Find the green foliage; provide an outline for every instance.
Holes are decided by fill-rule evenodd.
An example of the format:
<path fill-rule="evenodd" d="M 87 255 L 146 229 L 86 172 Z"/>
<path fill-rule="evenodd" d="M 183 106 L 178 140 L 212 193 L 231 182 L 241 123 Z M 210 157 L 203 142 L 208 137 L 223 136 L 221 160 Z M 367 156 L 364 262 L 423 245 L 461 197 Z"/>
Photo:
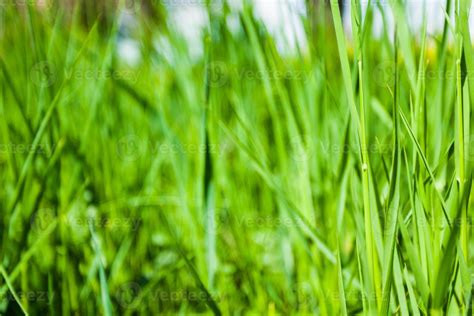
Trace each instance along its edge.
<path fill-rule="evenodd" d="M 468 314 L 472 312 L 472 239 L 471 235 L 472 184 L 471 111 L 474 98 L 473 50 L 468 22 L 470 3 L 459 0 L 447 3 L 446 21 L 442 34 L 427 35 L 425 16 L 421 33 L 410 29 L 404 4 L 391 0 L 386 10 L 379 3 L 365 7 L 352 0 L 350 14 L 352 37 L 345 34 L 337 3 L 309 5 L 307 16 L 301 16 L 309 46 L 282 53 L 247 1 L 238 13 L 225 4 L 218 13 L 211 2 L 206 3 L 210 23 L 202 38 L 204 55 L 196 59 L 190 53 L 194 48 L 166 20 L 166 9 L 152 1 L 143 2 L 134 12 L 138 26 L 130 31 L 139 44 L 141 60 L 135 66 L 124 61 L 119 55 L 123 24 L 122 3 L 104 16 L 83 5 L 37 7 L 29 2 L 0 4 L 0 204 L 3 216 L 0 222 L 0 314 L 63 315 L 245 314 L 398 315 Z M 386 22 L 390 7 L 394 14 L 395 34 L 390 34 L 386 24 L 380 37 L 372 34 L 374 15 L 378 11 Z M 238 28 L 229 28 L 229 18 L 238 21 Z"/>

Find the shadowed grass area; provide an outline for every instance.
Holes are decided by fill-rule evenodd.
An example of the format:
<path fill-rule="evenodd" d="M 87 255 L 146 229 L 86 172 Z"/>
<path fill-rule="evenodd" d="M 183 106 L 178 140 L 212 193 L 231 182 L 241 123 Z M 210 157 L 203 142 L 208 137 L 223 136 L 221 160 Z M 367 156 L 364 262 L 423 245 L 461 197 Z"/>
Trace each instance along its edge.
<path fill-rule="evenodd" d="M 459 315 L 472 313 L 472 199 L 471 195 L 473 150 L 471 144 L 474 55 L 468 23 L 470 3 L 461 0 L 446 2 L 447 21 L 441 34 L 427 35 L 425 17 L 421 31 L 410 30 L 406 17 L 408 13 L 401 2 L 370 4 L 362 15 L 361 2 L 350 3 L 351 37 L 345 34 L 337 2 L 312 4 L 301 18 L 309 43 L 290 52 L 279 50 L 274 39 L 246 2 L 238 13 L 225 4 L 218 12 L 208 3 L 209 24 L 203 33 L 204 55 L 196 59 L 191 45 L 167 22 L 165 6 L 151 1 L 132 8 L 134 23 L 126 22 L 131 10 L 124 2 L 97 16 L 78 4 L 67 7 L 8 3 L 0 7 L 0 201 L 2 213 L 0 224 L 0 314 L 50 315 L 261 314 Z M 136 41 L 141 56 L 135 65 L 120 57 L 120 43 L 131 38 Z M 379 11 L 385 21 L 393 14 L 395 25 L 393 34 L 386 25 L 378 38 L 372 34 L 375 11 Z M 229 28 L 230 15 L 239 27 Z"/>

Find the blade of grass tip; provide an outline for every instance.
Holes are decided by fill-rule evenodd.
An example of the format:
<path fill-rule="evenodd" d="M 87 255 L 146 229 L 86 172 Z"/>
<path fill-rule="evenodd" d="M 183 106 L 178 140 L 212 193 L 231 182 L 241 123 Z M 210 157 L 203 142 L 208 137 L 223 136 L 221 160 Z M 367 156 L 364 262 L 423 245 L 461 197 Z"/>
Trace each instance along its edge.
<path fill-rule="evenodd" d="M 361 34 L 361 20 L 362 20 L 360 7 L 355 1 L 353 3 L 357 10 L 350 10 L 354 16 L 353 20 L 358 25 L 354 28 L 357 41 L 356 45 L 359 47 L 357 58 L 358 59 L 359 89 L 360 140 L 360 146 L 362 161 L 362 183 L 366 238 L 367 250 L 369 257 L 369 267 L 373 277 L 374 286 L 376 297 L 376 304 L 379 309 L 381 306 L 382 290 L 381 281 L 381 274 L 379 264 L 381 260 L 382 244 L 378 244 L 374 239 L 374 235 L 380 234 L 380 223 L 378 219 L 384 217 L 384 214 L 374 211 L 378 209 L 382 212 L 380 203 L 378 196 L 375 180 L 372 176 L 373 171 L 371 167 L 367 141 L 367 118 L 366 114 L 367 102 L 370 98 L 365 96 L 369 91 L 364 84 L 366 82 L 365 77 L 367 74 L 364 69 L 364 60 L 363 55 L 364 49 L 363 42 L 364 34 Z M 371 207 L 371 193 L 375 200 L 375 208 Z M 368 23 L 366 15 L 363 23 Z"/>
<path fill-rule="evenodd" d="M 128 257 L 128 254 L 132 246 L 135 236 L 131 235 L 133 236 L 128 236 L 124 239 L 119 248 L 111 265 L 108 282 L 111 284 L 115 281 Z"/>
<path fill-rule="evenodd" d="M 392 121 L 390 117 L 390 115 L 387 110 L 381 102 L 375 95 L 371 100 L 370 104 L 372 111 L 373 109 L 374 114 L 376 114 L 380 122 L 381 123 L 386 126 L 388 130 L 392 130 L 393 128 Z"/>
<path fill-rule="evenodd" d="M 368 154 L 366 150 L 364 102 L 362 74 L 362 62 L 359 50 L 358 59 L 359 80 L 360 106 L 360 119 L 357 111 L 355 97 L 352 85 L 351 73 L 348 59 L 344 33 L 340 13 L 339 6 L 337 1 L 331 1 L 331 8 L 336 35 L 337 43 L 345 88 L 350 109 L 351 115 L 356 123 L 359 146 L 362 152 L 362 160 L 363 198 L 366 238 L 366 242 L 369 270 L 372 280 L 369 288 L 374 288 L 376 295 L 376 304 L 371 300 L 369 300 L 369 310 L 375 313 L 377 305 L 381 296 L 379 289 L 379 283 L 380 276 L 378 272 L 378 257 L 376 254 L 373 239 L 371 215 L 368 170 L 369 167 Z M 361 50 L 361 42 L 358 33 L 355 37 L 359 39 L 357 45 Z M 357 23 L 352 27 L 356 27 L 358 22 L 353 12 L 353 21 Z"/>
<path fill-rule="evenodd" d="M 356 123 L 357 130 L 361 129 L 359 125 L 360 124 L 359 117 L 356 106 L 355 97 L 353 89 L 351 72 L 348 58 L 347 54 L 347 50 L 345 42 L 345 37 L 343 29 L 339 6 L 338 1 L 331 0 L 331 8 L 332 14 L 336 35 L 337 44 L 343 77 L 344 85 L 347 99 L 352 118 L 352 122 Z"/>
<path fill-rule="evenodd" d="M 65 78 L 61 84 L 50 105 L 40 123 L 32 142 L 31 148 L 38 148 L 40 142 L 45 132 L 51 118 L 58 104 L 63 91 L 65 86 L 73 78 L 70 76 Z M 18 202 L 21 195 L 25 179 L 26 179 L 27 173 L 34 160 L 37 150 L 30 150 L 24 163 L 21 170 L 19 178 L 17 182 L 13 196 L 12 201 L 9 206 L 7 214 L 11 214 L 15 208 Z M 97 22 L 89 33 L 81 48 L 73 62 L 72 67 L 74 67 L 78 62 L 83 53 L 85 52 L 87 43 L 88 43 L 91 37 L 92 32 L 97 26 Z"/>
<path fill-rule="evenodd" d="M 321 235 L 317 230 L 299 210 L 299 208 L 286 197 L 283 192 L 280 186 L 276 186 L 274 190 L 275 194 L 280 197 L 287 210 L 290 210 L 289 214 L 292 220 L 295 224 L 297 228 L 300 232 L 305 232 L 315 243 L 317 247 L 332 264 L 336 264 L 336 260 L 335 256 L 328 246 L 325 243 Z"/>
<path fill-rule="evenodd" d="M 3 58 L 0 57 L 0 68 L 2 71 L 5 81 L 9 87 L 15 101 L 16 102 L 22 118 L 23 119 L 28 131 L 28 137 L 31 137 L 33 134 L 33 128 L 25 112 L 25 108 L 24 103 L 19 96 L 19 94 L 10 75 L 3 59 Z"/>
<path fill-rule="evenodd" d="M 346 202 L 347 190 L 349 176 L 350 168 L 345 168 L 343 175 L 339 194 L 337 212 L 337 232 L 341 232 L 344 216 L 346 206 Z"/>
<path fill-rule="evenodd" d="M 464 300 L 464 302 L 468 302 L 467 303 L 464 307 L 465 310 L 469 304 L 470 293 L 472 288 L 470 271 L 469 270 L 468 264 L 463 254 L 462 250 L 461 245 L 458 244 L 458 251 L 460 274 L 462 282 L 462 293 Z"/>
<path fill-rule="evenodd" d="M 459 188 L 459 194 L 462 195 L 463 188 L 465 180 L 465 164 L 464 131 L 463 104 L 462 99 L 463 97 L 461 77 L 461 63 L 460 58 L 456 60 L 457 84 L 456 107 L 456 138 L 455 142 L 456 154 L 456 172 Z M 466 212 L 462 212 L 461 217 L 461 247 L 465 258 L 468 259 L 468 249 L 469 245 L 468 236 L 467 215 Z"/>
<path fill-rule="evenodd" d="M 338 282 L 339 293 L 340 309 L 340 315 L 344 315 L 344 316 L 348 315 L 347 311 L 346 298 L 344 286 L 344 282 L 342 269 L 342 265 L 340 255 L 339 237 L 339 233 L 337 232 L 336 231 L 337 239 L 337 251 L 336 256 L 337 260 Z"/>
<path fill-rule="evenodd" d="M 423 3 L 424 8 L 422 34 L 422 41 L 420 51 L 417 82 L 417 89 L 415 93 L 414 121 L 415 127 L 413 128 L 416 133 L 417 139 L 419 139 L 421 143 L 421 148 L 425 149 L 426 144 L 425 143 L 426 135 L 423 133 L 426 131 L 425 126 L 425 107 L 424 109 L 425 101 L 425 95 L 424 91 L 425 87 L 425 65 L 426 31 L 427 27 L 426 18 L 426 11 L 425 9 L 426 3 Z"/>
<path fill-rule="evenodd" d="M 176 248 L 178 252 L 185 262 L 192 276 L 200 290 L 205 294 L 206 298 L 205 302 L 212 311 L 214 315 L 218 316 L 223 315 L 219 308 L 215 300 L 205 286 L 200 277 L 194 266 L 191 262 L 187 257 L 183 248 L 180 242 L 176 232 L 171 226 L 168 220 L 162 211 L 159 212 L 160 217 L 164 224 L 167 230 L 174 239 Z"/>
<path fill-rule="evenodd" d="M 371 29 L 372 30 L 373 29 L 374 21 L 374 14 L 375 8 L 374 4 L 372 0 L 367 1 L 367 6 L 365 9 L 365 16 L 363 20 L 362 32 L 361 33 L 361 38 L 364 39 L 368 36 L 372 35 Z M 356 2 L 359 8 L 359 16 L 361 13 L 361 6 L 362 2 Z"/>
<path fill-rule="evenodd" d="M 391 208 L 389 220 L 389 231 L 387 240 L 385 240 L 385 247 L 384 253 L 385 257 L 384 264 L 385 269 L 383 279 L 382 303 L 380 311 L 380 315 L 389 315 L 390 299 L 392 285 L 393 269 L 393 261 L 396 244 L 397 229 L 398 207 L 398 201 L 399 199 L 398 192 L 394 198 L 393 206 Z"/>
<path fill-rule="evenodd" d="M 213 184 L 210 181 L 206 183 L 205 182 L 204 203 L 206 218 L 206 243 L 207 255 L 208 281 L 208 286 L 212 289 L 213 287 L 215 274 L 217 270 L 218 261 L 216 249 L 216 237 L 217 233 L 215 221 L 216 221 L 215 207 L 214 196 L 215 196 Z M 208 169 L 212 167 L 206 164 L 206 166 Z M 204 182 L 209 181 L 205 179 Z"/>
<path fill-rule="evenodd" d="M 293 221 L 300 221 L 304 225 L 300 225 L 296 222 L 298 230 L 305 231 L 316 244 L 318 248 L 331 263 L 336 263 L 336 259 L 333 253 L 325 243 L 322 237 L 310 222 L 306 219 L 297 206 L 288 199 L 283 190 L 276 180 L 273 174 L 268 169 L 265 163 L 260 160 L 251 149 L 240 141 L 238 136 L 220 121 L 220 126 L 224 131 L 243 151 L 250 160 L 252 166 L 268 186 L 284 203 L 289 210 L 291 210 L 290 214 Z"/>
<path fill-rule="evenodd" d="M 27 174 L 35 158 L 36 150 L 30 150 L 24 163 L 16 186 L 12 201 L 8 209 L 7 214 L 11 214 L 19 200 Z M 31 148 L 39 148 L 39 144 L 43 135 L 45 131 L 56 107 L 59 102 L 60 98 L 64 85 L 64 82 L 53 100 L 48 110 L 42 120 L 32 143 Z"/>
<path fill-rule="evenodd" d="M 436 179 L 422 150 L 419 143 L 416 138 L 403 112 L 399 107 L 399 113 L 412 141 L 415 145 L 415 149 L 422 160 L 424 165 L 427 170 L 433 184 L 433 187 L 438 198 L 441 204 L 442 209 L 445 217 L 449 226 L 451 227 L 451 221 L 447 212 L 445 201 L 436 185 Z"/>
<path fill-rule="evenodd" d="M 460 229 L 460 225 L 454 225 L 451 230 L 447 232 L 445 236 L 444 251 L 442 256 L 438 265 L 436 284 L 433 295 L 432 307 L 436 310 L 441 310 L 447 298 L 450 283 L 453 275 L 457 249 L 456 245 L 458 241 L 458 234 Z M 472 180 L 472 176 L 466 184 L 466 188 L 457 206 L 455 221 L 458 222 L 465 207 L 467 208 L 471 191 Z"/>
<path fill-rule="evenodd" d="M 448 55 L 448 38 L 449 32 L 456 33 L 452 26 L 448 12 L 451 12 L 452 0 L 446 0 L 446 6 L 440 9 L 443 11 L 443 18 L 444 22 L 441 42 L 437 49 L 438 53 L 436 57 L 436 62 L 434 66 L 437 67 L 438 74 L 445 74 L 447 64 L 446 62 Z M 442 113 L 445 95 L 447 94 L 445 86 L 446 82 L 445 78 L 439 78 L 442 80 L 437 80 L 436 87 L 436 95 L 433 101 L 433 105 L 430 112 L 438 113 Z M 436 115 L 431 118 L 431 125 L 434 129 L 429 132 L 434 139 L 442 139 L 442 129 L 437 128 L 438 126 L 442 126 L 443 115 Z M 440 157 L 442 153 L 442 142 L 435 142 L 432 147 L 433 157 Z"/>
<path fill-rule="evenodd" d="M 370 162 L 368 152 L 366 132 L 365 100 L 364 97 L 364 82 L 361 56 L 359 56 L 358 66 L 359 72 L 359 95 L 360 99 L 359 103 L 360 109 L 360 147 L 362 154 L 362 180 L 363 202 L 366 237 L 366 244 L 369 263 L 369 270 L 372 275 L 373 281 L 373 285 L 375 292 L 376 304 L 379 309 L 380 307 L 380 300 L 382 296 L 379 263 L 379 258 L 374 238 L 374 231 L 376 231 L 376 227 L 377 221 L 374 221 L 372 217 L 372 209 L 370 201 Z"/>
<path fill-rule="evenodd" d="M 49 274 L 48 272 L 48 294 L 51 298 L 48 305 L 49 309 L 49 315 L 54 316 L 58 315 L 57 314 L 55 311 L 55 308 L 57 300 L 56 299 L 54 294 L 55 292 L 53 282 L 54 282 L 51 271 Z"/>
<path fill-rule="evenodd" d="M 283 138 L 283 129 L 277 108 L 277 103 L 273 91 L 273 87 L 270 81 L 266 78 L 263 82 L 263 89 L 268 102 L 269 110 L 272 120 L 272 126 L 274 133 L 276 147 L 276 151 L 282 166 L 285 166 L 287 158 L 286 149 Z M 269 73 L 265 60 L 266 60 L 262 47 L 259 41 L 258 34 L 254 24 L 253 15 L 246 10 L 241 16 L 244 26 L 247 31 L 258 68 L 261 73 Z"/>
<path fill-rule="evenodd" d="M 469 74 L 467 80 L 469 92 L 470 102 L 471 106 L 474 101 L 474 78 L 471 77 L 474 72 L 474 49 L 471 42 L 471 37 L 470 33 L 469 22 L 471 15 L 470 11 L 471 9 L 471 1 L 460 1 L 460 10 L 458 18 L 456 21 L 456 25 L 460 25 L 460 31 L 462 38 L 463 57 L 464 57 L 466 70 L 465 74 Z"/>
<path fill-rule="evenodd" d="M 394 195 L 396 190 L 399 178 L 400 162 L 400 152 L 399 129 L 399 124 L 398 117 L 396 114 L 398 111 L 398 97 L 399 89 L 398 87 L 399 83 L 398 54 L 398 49 L 397 42 L 398 40 L 396 31 L 395 30 L 394 38 L 395 44 L 394 65 L 395 73 L 395 77 L 394 88 L 392 96 L 393 100 L 392 107 L 394 115 L 393 116 L 393 122 L 391 122 L 394 128 L 393 135 L 394 139 L 393 147 L 394 146 L 392 162 L 391 178 L 388 197 L 386 202 L 390 202 Z"/>
<path fill-rule="evenodd" d="M 344 176 L 344 175 L 347 171 L 350 159 L 350 155 L 347 151 L 343 151 L 340 159 L 338 171 L 338 182 L 340 182 Z M 350 140 L 350 132 L 351 122 L 350 115 L 348 115 L 347 123 L 346 123 L 344 136 L 342 144 L 343 148 L 347 148 L 351 145 L 349 144 Z"/>
<path fill-rule="evenodd" d="M 430 294 L 430 290 L 418 256 L 414 246 L 407 228 L 400 215 L 398 219 L 398 224 L 406 250 L 408 262 L 412 268 L 418 291 L 419 291 L 424 304 L 427 304 L 429 299 Z"/>
<path fill-rule="evenodd" d="M 388 240 L 384 240 L 386 249 L 384 251 L 385 258 L 384 266 L 387 270 L 384 276 L 384 282 L 383 287 L 381 315 L 389 315 L 390 297 L 392 283 L 393 267 L 394 263 L 393 260 L 395 252 L 396 244 L 399 198 L 400 159 L 399 127 L 396 113 L 398 99 L 397 97 L 398 71 L 395 70 L 395 81 L 393 109 L 395 114 L 393 118 L 394 132 L 394 148 L 392 166 L 391 178 L 388 198 L 387 201 L 388 209 L 390 210 L 389 219 L 389 231 Z M 397 68 L 397 50 L 396 48 L 395 57 L 395 69 Z M 385 225 L 385 229 L 387 229 L 387 225 Z"/>
<path fill-rule="evenodd" d="M 17 264 L 13 270 L 10 275 L 10 280 L 13 282 L 17 277 L 21 271 L 21 270 L 26 263 L 33 255 L 37 250 L 39 250 L 42 243 L 55 229 L 57 225 L 57 219 L 54 219 L 50 224 L 44 231 L 35 241 L 33 245 L 22 255 L 20 260 Z M 5 292 L 3 287 L 0 291 L 0 294 Z"/>
<path fill-rule="evenodd" d="M 29 315 L 28 313 L 22 304 L 21 301 L 13 287 L 11 282 L 6 271 L 3 266 L 4 265 L 0 265 L 0 271 L 2 275 L 5 280 L 5 282 L 13 296 L 16 302 L 20 307 L 24 315 Z"/>
<path fill-rule="evenodd" d="M 96 259 L 98 263 L 99 269 L 99 281 L 101 289 L 101 299 L 103 311 L 104 315 L 108 316 L 112 316 L 112 307 L 109 292 L 107 278 L 105 274 L 104 265 L 104 255 L 101 249 L 99 239 L 96 233 L 92 222 L 89 222 L 89 228 L 91 235 L 91 239 L 94 251 L 96 255 Z"/>
<path fill-rule="evenodd" d="M 398 42 L 402 53 L 404 57 L 404 64 L 406 68 L 409 82 L 412 91 L 416 93 L 416 66 L 415 60 L 412 49 L 410 34 L 410 32 L 404 10 L 403 5 L 400 1 L 390 1 L 390 4 L 393 11 L 395 23 L 395 27 L 397 28 L 397 34 L 399 35 L 400 41 Z"/>
<path fill-rule="evenodd" d="M 360 251 L 359 242 L 358 243 L 357 241 L 356 246 L 357 264 L 359 277 L 361 286 L 362 296 L 362 300 L 363 312 L 367 311 L 368 314 L 369 310 L 368 304 L 369 304 L 367 296 L 368 293 L 364 293 L 367 291 L 364 281 L 363 265 Z"/>
<path fill-rule="evenodd" d="M 401 268 L 399 256 L 397 249 L 394 249 L 393 268 L 393 274 L 394 286 L 399 305 L 400 313 L 402 315 L 409 315 L 407 302 L 406 298 L 406 294 L 404 290 L 403 279 L 401 275 Z"/>
<path fill-rule="evenodd" d="M 468 298 L 468 309 L 466 311 L 466 316 L 472 316 L 473 314 L 473 303 L 474 289 L 474 285 L 472 285 L 470 290 L 470 294 Z"/>
<path fill-rule="evenodd" d="M 203 196 L 203 201 L 205 217 L 206 233 L 206 257 L 208 272 L 208 285 L 212 290 L 214 286 L 214 279 L 217 268 L 216 236 L 217 234 L 215 222 L 215 217 L 216 217 L 214 204 L 215 202 L 213 180 L 213 165 L 211 152 L 209 142 L 210 135 L 209 126 L 209 117 L 208 112 L 211 106 L 211 98 L 210 100 L 211 86 L 209 83 L 209 71 L 206 71 L 205 76 L 205 101 L 203 115 L 203 125 L 202 129 L 205 148 L 204 153 Z M 208 51 L 206 60 L 210 61 L 210 54 Z"/>
<path fill-rule="evenodd" d="M 397 228 L 399 201 L 399 193 L 400 163 L 400 146 L 398 132 L 398 125 L 397 114 L 394 115 L 394 123 L 395 128 L 394 133 L 394 149 L 393 156 L 391 177 L 389 193 L 387 203 L 389 211 L 388 224 L 390 225 L 385 225 L 385 229 L 389 228 L 389 233 L 388 238 L 384 240 L 385 244 L 384 256 L 385 256 L 384 266 L 386 270 L 384 276 L 382 299 L 381 315 L 388 315 L 389 313 L 391 291 L 393 270 L 393 260 L 396 246 Z M 394 102 L 393 108 L 395 113 L 397 108 L 397 99 L 396 95 L 398 82 L 395 79 Z M 398 59 L 395 56 L 395 61 Z"/>
<path fill-rule="evenodd" d="M 11 143 L 11 134 L 8 126 L 5 108 L 5 86 L 3 83 L 4 78 L 0 78 L 3 81 L 0 85 L 0 119 L 1 117 L 0 126 L 3 144 Z M 18 172 L 17 167 L 15 156 L 12 151 L 6 151 L 7 158 L 7 162 L 11 175 L 12 181 L 17 181 Z"/>
<path fill-rule="evenodd" d="M 416 316 L 420 316 L 420 309 L 417 303 L 418 301 L 415 295 L 415 293 L 409 277 L 408 271 L 406 268 L 403 270 L 403 274 L 409 297 L 409 301 L 412 312 L 412 315 Z"/>
<path fill-rule="evenodd" d="M 351 8 L 351 24 L 352 34 L 354 34 L 355 43 L 353 43 L 354 49 L 354 56 L 358 58 L 360 56 L 362 48 L 360 44 L 361 44 L 360 38 L 361 18 L 361 11 L 360 7 L 355 0 L 351 0 L 350 2 Z"/>
<path fill-rule="evenodd" d="M 55 146 L 53 154 L 50 157 L 44 171 L 40 174 L 39 187 L 44 188 L 46 184 L 48 177 L 53 168 L 55 168 L 57 162 L 60 157 L 65 145 L 65 139 L 61 138 L 56 146 Z M 33 205 L 30 209 L 34 211 L 40 209 L 39 205 L 42 199 L 43 194 L 46 192 L 43 188 L 35 199 Z M 55 229 L 55 225 L 50 226 L 52 227 L 47 227 L 46 233 L 39 236 L 39 239 L 35 239 L 35 242 L 41 241 Z M 24 268 L 24 265 L 20 265 L 18 262 L 18 265 L 13 272 L 12 275 L 16 278 L 17 268 Z M 23 240 L 22 246 L 20 248 L 26 247 L 26 238 L 29 234 L 26 234 Z M 26 258 L 31 249 L 21 257 L 21 262 Z M 57 219 L 54 220 L 57 222 Z"/>

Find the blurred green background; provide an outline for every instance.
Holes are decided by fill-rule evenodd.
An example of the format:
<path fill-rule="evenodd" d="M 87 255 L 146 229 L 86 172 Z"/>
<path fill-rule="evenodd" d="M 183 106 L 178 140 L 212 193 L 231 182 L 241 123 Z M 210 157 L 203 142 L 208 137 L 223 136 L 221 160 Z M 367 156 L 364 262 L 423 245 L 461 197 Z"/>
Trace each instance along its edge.
<path fill-rule="evenodd" d="M 471 310 L 470 168 L 473 154 L 470 144 L 471 106 L 471 49 L 468 24 L 470 11 L 454 11 L 455 6 L 468 8 L 469 3 L 449 1 L 443 5 L 451 20 L 444 20 L 439 31 L 425 35 L 426 15 L 420 30 L 410 25 L 408 7 L 399 1 L 337 4 L 311 1 L 298 5 L 286 22 L 280 35 L 257 13 L 259 6 L 250 2 L 143 1 L 0 1 L 0 149 L 1 261 L 0 314 L 60 315 L 263 314 L 465 314 Z M 199 15 L 172 15 L 173 7 L 200 7 Z M 196 18 L 203 27 L 186 26 L 185 20 Z M 339 6 L 344 9 L 343 23 L 337 19 Z"/>

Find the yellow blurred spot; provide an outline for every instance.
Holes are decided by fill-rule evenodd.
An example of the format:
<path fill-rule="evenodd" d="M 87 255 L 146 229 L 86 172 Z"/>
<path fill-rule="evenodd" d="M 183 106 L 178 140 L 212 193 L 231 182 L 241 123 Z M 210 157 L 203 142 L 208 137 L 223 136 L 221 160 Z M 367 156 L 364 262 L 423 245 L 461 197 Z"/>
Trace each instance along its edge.
<path fill-rule="evenodd" d="M 426 59 L 427 59 L 429 63 L 434 63 L 436 60 L 437 56 L 436 43 L 429 41 L 426 50 Z"/>
<path fill-rule="evenodd" d="M 349 59 L 353 59 L 354 57 L 354 49 L 352 45 L 348 45 L 347 48 L 347 52 Z"/>
<path fill-rule="evenodd" d="M 276 314 L 275 310 L 275 306 L 274 302 L 270 302 L 272 303 L 269 303 L 268 308 L 268 316 L 275 316 Z"/>

